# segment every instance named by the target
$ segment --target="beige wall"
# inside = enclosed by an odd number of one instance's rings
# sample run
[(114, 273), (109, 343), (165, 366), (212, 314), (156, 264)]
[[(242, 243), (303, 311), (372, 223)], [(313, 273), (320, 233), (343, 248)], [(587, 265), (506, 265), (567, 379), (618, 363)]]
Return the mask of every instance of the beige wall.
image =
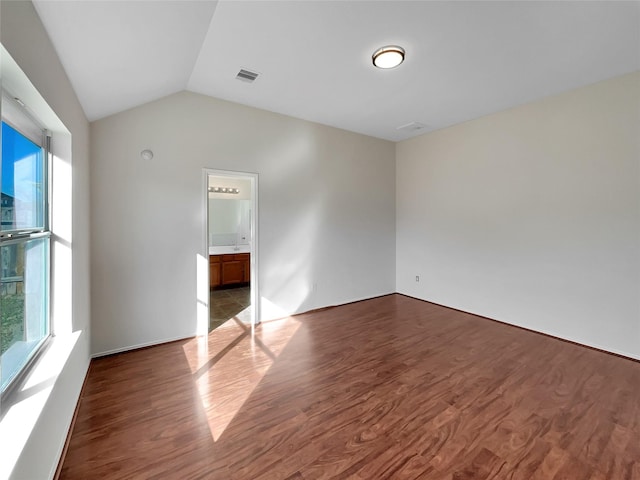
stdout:
[[(395, 152), (393, 143), (191, 93), (183, 92), (92, 123), (91, 128), (92, 178), (91, 182), (92, 242), (92, 351), (98, 354), (194, 335), (197, 328), (196, 263), (206, 238), (203, 186), (203, 168), (241, 171), (259, 174), (259, 273), (263, 320), (317, 308), (395, 292)], [(148, 163), (140, 158), (140, 151), (147, 148), (154, 150), (154, 159)]]
[[(3, 416), (0, 422), (0, 478), (29, 479), (53, 478), (89, 362), (90, 292), (89, 259), (89, 126), (73, 90), (31, 2), (4, 2), (0, 4), (0, 31), (2, 44), (19, 68), (29, 78), (24, 81), (12, 77), (13, 86), (53, 132), (52, 147), (55, 158), (53, 163), (52, 278), (52, 319), (55, 336), (50, 346), (38, 360), (24, 384), (0, 406)], [(2, 71), (4, 84), (8, 72)]]
[(397, 144), (397, 290), (406, 294), (640, 359), (640, 73), (633, 73), (415, 138)]

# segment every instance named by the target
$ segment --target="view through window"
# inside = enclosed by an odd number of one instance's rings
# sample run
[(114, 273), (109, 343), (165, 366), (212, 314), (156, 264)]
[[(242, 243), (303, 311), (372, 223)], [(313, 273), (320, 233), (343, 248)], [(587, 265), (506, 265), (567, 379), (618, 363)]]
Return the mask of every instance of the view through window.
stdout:
[(33, 134), (26, 136), (15, 124), (24, 123), (26, 116), (14, 123), (4, 118), (5, 110), (3, 101), (1, 175), (1, 204), (0, 253), (1, 282), (0, 287), (0, 316), (1, 392), (5, 391), (26, 367), (50, 334), (49, 317), (49, 262), (50, 238), (48, 215), (47, 141), (43, 134), (40, 142)]

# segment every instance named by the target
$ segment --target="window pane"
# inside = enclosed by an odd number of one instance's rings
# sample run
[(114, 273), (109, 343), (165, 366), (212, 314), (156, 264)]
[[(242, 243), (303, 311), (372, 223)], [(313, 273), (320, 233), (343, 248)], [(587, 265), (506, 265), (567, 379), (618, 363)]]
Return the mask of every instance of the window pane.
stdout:
[(44, 229), (46, 191), (45, 184), (45, 161), (43, 149), (7, 124), (2, 121), (2, 168), (1, 211), (1, 231)]
[(1, 390), (5, 389), (8, 384), (28, 361), (42, 342), (49, 334), (48, 309), (48, 272), (49, 238), (41, 238), (0, 246), (1, 274), (0, 297), (0, 316)]

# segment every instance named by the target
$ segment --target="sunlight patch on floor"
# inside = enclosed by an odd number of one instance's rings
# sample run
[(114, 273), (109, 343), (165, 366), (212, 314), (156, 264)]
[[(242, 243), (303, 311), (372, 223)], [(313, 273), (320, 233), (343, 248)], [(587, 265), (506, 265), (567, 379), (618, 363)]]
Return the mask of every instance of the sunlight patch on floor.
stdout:
[(186, 344), (183, 348), (204, 408), (207, 415), (209, 427), (214, 441), (218, 440), (298, 330), (301, 323), (290, 316), (282, 319), (263, 323), (253, 329), (236, 318), (231, 319), (209, 333), (208, 337), (197, 337)]

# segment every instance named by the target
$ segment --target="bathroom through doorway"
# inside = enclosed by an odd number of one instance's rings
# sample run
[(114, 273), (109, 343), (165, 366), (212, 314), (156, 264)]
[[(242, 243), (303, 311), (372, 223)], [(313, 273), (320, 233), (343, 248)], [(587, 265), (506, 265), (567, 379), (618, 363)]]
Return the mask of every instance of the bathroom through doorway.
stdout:
[(208, 328), (209, 332), (230, 322), (240, 322), (246, 325), (255, 326), (259, 321), (258, 303), (257, 222), (257, 175), (243, 172), (235, 172), (215, 170), (206, 170), (206, 192), (207, 254), (209, 265), (209, 305)]

